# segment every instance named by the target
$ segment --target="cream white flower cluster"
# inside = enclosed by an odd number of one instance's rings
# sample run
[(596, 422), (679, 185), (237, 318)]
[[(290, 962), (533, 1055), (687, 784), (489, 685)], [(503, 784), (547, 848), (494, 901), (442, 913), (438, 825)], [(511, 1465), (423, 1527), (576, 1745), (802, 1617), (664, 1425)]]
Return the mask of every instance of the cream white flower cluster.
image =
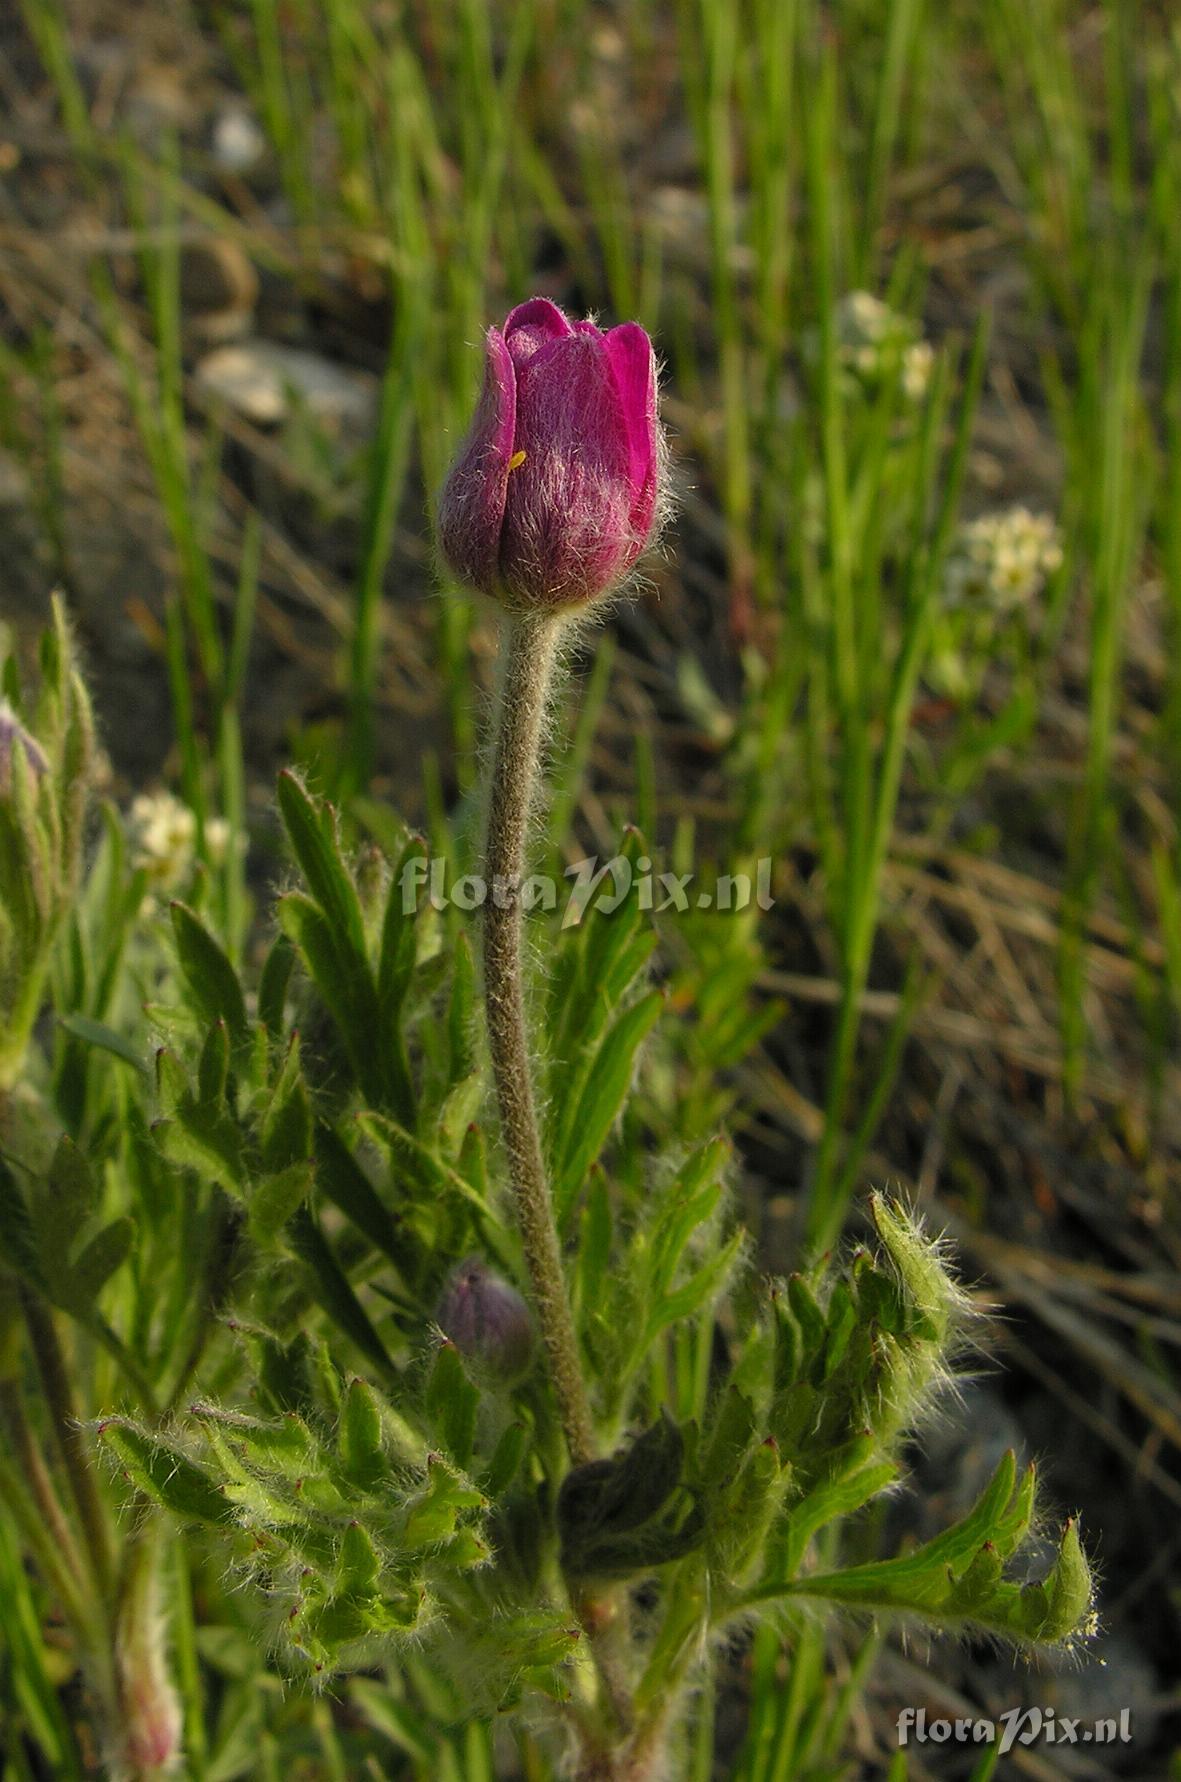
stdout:
[(1060, 532), (1052, 516), (1034, 513), (1021, 504), (1009, 508), (985, 515), (961, 525), (946, 566), (944, 579), (947, 604), (953, 607), (989, 607), (1004, 615), (1036, 599), (1049, 577), (1061, 566), (1063, 556)]
[[(153, 890), (164, 895), (175, 893), (187, 883), (195, 866), (197, 834), (196, 818), (191, 808), (168, 791), (136, 795), (130, 807), (129, 824), (133, 869), (145, 872)], [(207, 820), (205, 826), (206, 848), (211, 864), (220, 864), (225, 858), (230, 844), (230, 830), (225, 818), (215, 817)]]
[(859, 290), (844, 295), (836, 307), (836, 326), (839, 356), (843, 368), (864, 383), (877, 382), (899, 358), (903, 392), (910, 401), (919, 402), (929, 386), (934, 360), (933, 348), (919, 333), (913, 322), (867, 291)]

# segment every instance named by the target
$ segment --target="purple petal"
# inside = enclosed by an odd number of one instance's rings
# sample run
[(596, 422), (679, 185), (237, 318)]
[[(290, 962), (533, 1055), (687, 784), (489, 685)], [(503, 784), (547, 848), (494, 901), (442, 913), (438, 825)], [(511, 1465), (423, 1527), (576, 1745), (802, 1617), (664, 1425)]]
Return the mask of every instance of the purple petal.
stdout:
[(546, 298), (533, 298), (518, 306), (511, 312), (505, 323), (504, 336), (515, 364), (521, 366), (545, 346), (570, 336), (573, 331), (568, 320), (560, 308)]
[(607, 332), (605, 339), (606, 352), (619, 394), (628, 443), (628, 468), (632, 494), (630, 519), (633, 536), (629, 564), (635, 560), (649, 538), (655, 515), (659, 462), (655, 356), (650, 338), (640, 325), (627, 322)]
[(490, 594), (497, 586), (500, 539), (505, 510), (510, 460), (513, 454), (517, 409), (516, 373), (504, 336), (495, 329), (487, 330), (485, 376), (480, 400), (468, 436), (441, 492), (438, 516), (438, 539), (443, 558), (457, 577)]
[(525, 452), (524, 461), (510, 475), (501, 539), (501, 575), (507, 593), (524, 604), (550, 606), (582, 603), (615, 583), (629, 564), (632, 492), (629, 443), (620, 394), (600, 334), (574, 329), (518, 367), (516, 450)]

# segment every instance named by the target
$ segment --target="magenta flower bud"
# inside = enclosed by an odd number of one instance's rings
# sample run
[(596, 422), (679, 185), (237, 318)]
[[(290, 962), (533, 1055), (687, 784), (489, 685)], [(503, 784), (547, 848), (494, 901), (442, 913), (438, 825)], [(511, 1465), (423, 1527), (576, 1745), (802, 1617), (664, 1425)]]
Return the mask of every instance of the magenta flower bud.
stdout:
[(20, 742), (27, 764), (36, 778), (42, 776), (48, 769), (48, 759), (43, 748), (22, 723), (7, 699), (0, 699), (0, 794), (8, 793), (11, 782), (11, 767), (14, 742)]
[(512, 1385), (524, 1377), (533, 1361), (534, 1329), (529, 1311), (520, 1294), (487, 1266), (480, 1257), (469, 1257), (454, 1270), (446, 1286), (436, 1314), (437, 1324), (475, 1371), (501, 1384)]
[(114, 1777), (136, 1777), (136, 1782), (173, 1773), (182, 1756), (182, 1706), (167, 1663), (165, 1627), (160, 1602), (160, 1553), (155, 1542), (145, 1541), (133, 1555), (125, 1579), (117, 1615), (114, 1657), (116, 1689), (108, 1765)]
[(470, 432), (439, 498), (438, 534), (441, 553), (454, 575), (516, 610), (576, 608), (619, 585), (652, 537), (658, 513), (664, 445), (657, 415), (656, 368), (652, 343), (641, 326), (629, 322), (602, 333), (591, 320), (573, 323), (548, 299), (534, 298), (512, 310), (502, 330), (488, 329), (484, 388)]

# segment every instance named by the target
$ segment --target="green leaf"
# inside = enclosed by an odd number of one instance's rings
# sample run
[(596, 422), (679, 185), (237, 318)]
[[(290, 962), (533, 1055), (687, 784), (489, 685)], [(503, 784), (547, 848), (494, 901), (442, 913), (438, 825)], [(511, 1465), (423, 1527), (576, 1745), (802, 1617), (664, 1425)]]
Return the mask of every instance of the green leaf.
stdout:
[(610, 1265), (613, 1240), (613, 1222), (610, 1196), (606, 1181), (600, 1172), (594, 1171), (581, 1218), (581, 1229), (577, 1255), (577, 1261), (580, 1301), (585, 1308), (597, 1306)]
[(757, 1427), (754, 1405), (746, 1395), (730, 1383), (721, 1397), (707, 1445), (702, 1452), (699, 1468), (701, 1480), (706, 1489), (717, 1489), (734, 1476), (749, 1448)]
[(341, 937), (342, 950), (364, 958), (366, 953), (363, 916), (355, 885), (345, 865), (339, 846), (336, 816), (331, 806), (316, 804), (291, 772), (285, 769), (278, 777), (278, 802), (291, 847), (310, 890), (333, 931)]
[(787, 1284), (789, 1305), (802, 1334), (807, 1357), (811, 1360), (818, 1356), (825, 1340), (827, 1327), (824, 1315), (810, 1287), (803, 1277), (797, 1273), (790, 1276)]
[(300, 952), (309, 975), (334, 1022), (357, 1081), (366, 1100), (380, 1106), (386, 1098), (380, 1044), (376, 1043), (380, 1028), (376, 996), (366, 955), (350, 947), (345, 936), (336, 934), (329, 919), (315, 902), (298, 892), (290, 892), (279, 900), (276, 913), (281, 927)]
[(307, 1425), (299, 1415), (290, 1411), (276, 1420), (263, 1419), (224, 1409), (220, 1406), (198, 1403), (191, 1406), (189, 1414), (203, 1427), (211, 1426), (219, 1430), (224, 1440), (254, 1466), (277, 1470), (294, 1478), (302, 1477), (315, 1462), (317, 1451), (316, 1441)]
[(476, 1027), (475, 1004), (475, 968), (471, 948), (466, 936), (461, 931), (456, 940), (453, 956), (453, 979), (448, 1011), (449, 1085), (454, 1086), (475, 1077), (477, 1063), (474, 1041)]
[(1093, 1584), (1089, 1566), (1082, 1548), (1076, 1519), (1071, 1518), (1065, 1526), (1056, 1562), (1044, 1585), (1048, 1603), (1047, 1617), (1038, 1625), (1035, 1636), (1039, 1641), (1052, 1643), (1062, 1641), (1078, 1631), (1089, 1632)]
[(14, 1175), (4, 1160), (0, 1157), (0, 1269), (10, 1269), (44, 1293), (45, 1286), (34, 1229), (28, 1206)]
[(358, 1125), (391, 1153), (391, 1158), (425, 1188), (452, 1189), (487, 1216), (488, 1209), (469, 1182), (432, 1149), (389, 1117), (367, 1109), (357, 1116)]
[(421, 835), (410, 838), (395, 867), (389, 889), (383, 923), (378, 973), (378, 992), (383, 1032), (397, 1026), (415, 966), (416, 946), (417, 896), (411, 897), (413, 886), (403, 878), (413, 867), (414, 861), (427, 859), (427, 847)]
[(316, 1130), (315, 1147), (318, 1186), (322, 1194), (332, 1201), (376, 1248), (393, 1262), (403, 1276), (413, 1276), (416, 1259), (411, 1238), (401, 1231), (359, 1162), (334, 1129), (322, 1123)]
[(306, 1200), (312, 1188), (315, 1176), (314, 1163), (306, 1161), (293, 1163), (278, 1172), (257, 1178), (252, 1186), (248, 1201), (248, 1217), (251, 1231), (257, 1242), (264, 1247), (272, 1245), (284, 1227)]
[(1073, 1523), (1067, 1523), (1053, 1567), (1039, 1583), (1020, 1585), (1003, 1577), (1004, 1549), (1029, 1514), (1028, 1485), (1017, 1485), (1014, 1455), (1008, 1452), (973, 1510), (958, 1524), (906, 1557), (764, 1584), (744, 1599), (746, 1607), (777, 1596), (808, 1596), (868, 1611), (916, 1614), (938, 1625), (949, 1626), (966, 1621), (1013, 1640), (1054, 1645), (1091, 1631), (1092, 1578)]
[(161, 1438), (149, 1435), (127, 1419), (109, 1418), (98, 1426), (99, 1441), (110, 1451), (134, 1485), (157, 1504), (188, 1521), (225, 1525), (234, 1520), (234, 1510), (210, 1474)]
[(850, 1292), (843, 1282), (837, 1281), (834, 1285), (827, 1310), (827, 1330), (821, 1364), (821, 1382), (829, 1380), (844, 1357), (853, 1331), (858, 1321), (857, 1310)]
[(72, 1012), (58, 1016), (58, 1025), (66, 1032), (86, 1045), (106, 1052), (128, 1064), (143, 1074), (147, 1074), (148, 1067), (144, 1058), (129, 1041), (109, 1027), (80, 1013)]
[(229, 1074), (229, 1036), (226, 1023), (219, 1019), (210, 1030), (203, 1047), (198, 1066), (198, 1102), (215, 1108), (224, 1104)]
[(314, 1396), (311, 1363), (311, 1346), (307, 1333), (300, 1331), (288, 1342), (284, 1342), (266, 1329), (238, 1322), (236, 1332), (249, 1357), (261, 1405), (277, 1413), (313, 1414)]
[[(486, 1508), (484, 1495), (474, 1488), (440, 1456), (432, 1453), (428, 1459), (426, 1485), (409, 1506), (402, 1538), (409, 1549), (431, 1546), (455, 1537), (461, 1517), (470, 1511)], [(470, 1557), (479, 1564), (479, 1555), (473, 1553)]]
[(627, 1577), (685, 1555), (705, 1539), (705, 1522), (696, 1498), (681, 1482), (686, 1442), (681, 1427), (664, 1414), (619, 1457), (582, 1464), (568, 1472), (559, 1491), (557, 1514), (563, 1567), (574, 1577)]
[(235, 1043), (240, 1043), (247, 1033), (247, 1018), (242, 989), (229, 957), (192, 910), (178, 900), (170, 905), (179, 963), (204, 1017), (209, 1024), (224, 1020)]
[(295, 950), (286, 934), (279, 932), (267, 953), (260, 977), (258, 995), (258, 1011), (260, 1020), (272, 1038), (278, 1038), (282, 1033), (284, 1011), (288, 988), (296, 957)]
[(99, 1189), (86, 1158), (67, 1136), (63, 1136), (57, 1146), (44, 1184), (37, 1189), (31, 1203), (31, 1215), (39, 1262), (50, 1298), (72, 1312), (91, 1302), (89, 1297), (81, 1299), (74, 1289), (70, 1259), (80, 1236), (98, 1210)]
[(338, 1453), (345, 1476), (355, 1485), (367, 1490), (375, 1489), (387, 1475), (388, 1469), (382, 1441), (382, 1416), (377, 1396), (366, 1381), (354, 1377), (346, 1392), (338, 1437)]
[(824, 1527), (835, 1520), (852, 1515), (896, 1481), (900, 1470), (894, 1462), (875, 1461), (829, 1479), (816, 1487), (799, 1503), (793, 1506), (788, 1519), (785, 1558), (785, 1578), (794, 1577), (812, 1539)]
[(393, 1364), (375, 1328), (306, 1204), (297, 1209), (286, 1229), (286, 1238), (292, 1250), (305, 1265), (317, 1300), (338, 1326), (385, 1376), (393, 1373)]
[(363, 1527), (355, 1520), (348, 1524), (342, 1536), (338, 1576), (338, 1585), (341, 1592), (352, 1595), (369, 1595), (375, 1587), (381, 1570), (377, 1553), (370, 1538)]
[(1035, 1505), (1037, 1472), (1036, 1463), (1030, 1462), (1024, 1470), (1008, 1509), (994, 1524), (990, 1538), (1003, 1559), (1008, 1559), (1017, 1549), (1029, 1533)]
[(157, 1097), (162, 1111), (166, 1116), (174, 1114), (178, 1106), (192, 1098), (188, 1075), (177, 1055), (167, 1048), (158, 1048), (155, 1057), (155, 1074)]
[(877, 1231), (897, 1270), (909, 1299), (930, 1328), (929, 1339), (940, 1344), (947, 1335), (953, 1318), (960, 1306), (960, 1294), (940, 1262), (935, 1246), (923, 1236), (915, 1221), (900, 1203), (875, 1193), (871, 1198), (871, 1211)]
[(451, 1342), (443, 1342), (438, 1348), (427, 1384), (426, 1405), (432, 1426), (438, 1431), (442, 1444), (458, 1466), (466, 1471), (474, 1448), (479, 1391), (468, 1378), (458, 1351)]
[(738, 1229), (721, 1249), (678, 1289), (664, 1295), (649, 1311), (643, 1347), (650, 1343), (661, 1330), (676, 1322), (694, 1315), (721, 1290), (730, 1271), (738, 1259), (746, 1240), (744, 1230)]
[(719, 1578), (741, 1578), (762, 1559), (770, 1529), (774, 1523), (791, 1476), (791, 1468), (783, 1464), (774, 1438), (765, 1438), (746, 1455), (738, 1475), (710, 1507), (708, 1522), (712, 1567)]
[(241, 1197), (245, 1187), (242, 1133), (227, 1113), (187, 1098), (177, 1106), (171, 1118), (154, 1122), (151, 1129), (154, 1139), (164, 1156), (179, 1167), (191, 1169)]
[(266, 1170), (277, 1171), (307, 1160), (312, 1152), (312, 1119), (310, 1105), (301, 1069), (299, 1035), (292, 1033), (283, 1062), (270, 1094), (259, 1128), (259, 1142), (262, 1165)]
[(479, 1111), (484, 1099), (485, 1087), (482, 1075), (478, 1070), (456, 1083), (447, 1094), (440, 1109), (437, 1123), (439, 1139), (445, 1151), (451, 1155), (462, 1149), (465, 1136)]
[(70, 1311), (91, 1306), (108, 1279), (127, 1259), (134, 1245), (136, 1226), (134, 1219), (128, 1215), (113, 1220), (103, 1228), (87, 1243), (69, 1269), (69, 1287)]
[(62, 1231), (65, 1248), (74, 1239), (80, 1224), (93, 1214), (98, 1206), (99, 1190), (87, 1159), (68, 1136), (63, 1135), (58, 1144), (47, 1175), (47, 1198), (50, 1203), (49, 1216), (53, 1222), (52, 1229)]
[(513, 1422), (506, 1427), (499, 1439), (481, 1483), (482, 1489), (491, 1500), (497, 1500), (507, 1492), (517, 1476), (530, 1445), (529, 1431), (523, 1423)]
[(559, 1130), (564, 1134), (555, 1184), (555, 1202), (559, 1223), (565, 1223), (591, 1164), (597, 1159), (621, 1110), (631, 1084), (637, 1051), (663, 1009), (663, 995), (653, 990), (637, 1000), (620, 1015), (603, 1039), (574, 1109), (566, 1108)]

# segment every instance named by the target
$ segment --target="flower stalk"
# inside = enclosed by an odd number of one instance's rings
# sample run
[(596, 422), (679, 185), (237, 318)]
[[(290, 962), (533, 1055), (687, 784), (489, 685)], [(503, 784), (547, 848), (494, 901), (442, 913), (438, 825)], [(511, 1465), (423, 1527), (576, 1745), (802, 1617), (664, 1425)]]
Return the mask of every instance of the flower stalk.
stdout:
[(541, 1141), (524, 1007), (521, 891), (531, 817), (536, 800), (545, 718), (562, 621), (553, 612), (521, 613), (506, 619), (507, 637), (499, 699), (487, 821), (486, 874), (489, 891), (484, 910), (484, 975), (489, 1046), (516, 1211), (540, 1329), (571, 1462), (577, 1466), (594, 1457), (594, 1436)]
[(83, 1421), (76, 1404), (68, 1370), (51, 1312), (33, 1291), (21, 1285), (20, 1298), (44, 1398), (51, 1415), (54, 1434), (80, 1522), (98, 1594), (102, 1601), (109, 1601), (114, 1582), (115, 1568), (110, 1530), (88, 1451)]

